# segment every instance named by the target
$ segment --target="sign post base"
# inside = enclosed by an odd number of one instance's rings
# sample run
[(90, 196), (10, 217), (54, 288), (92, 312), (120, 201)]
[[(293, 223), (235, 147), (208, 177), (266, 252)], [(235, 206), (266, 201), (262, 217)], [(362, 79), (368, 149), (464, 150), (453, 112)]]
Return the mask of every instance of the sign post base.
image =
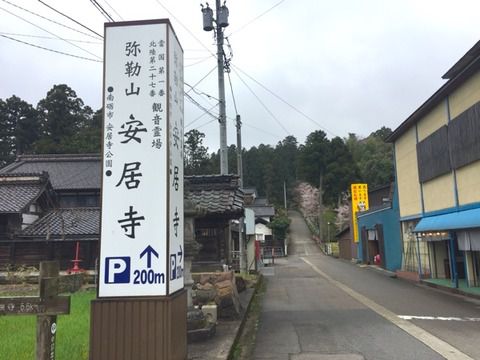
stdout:
[(187, 360), (187, 323), (186, 319), (187, 305), (187, 291), (183, 289), (169, 296), (145, 298), (103, 298), (92, 300), (91, 305), (90, 360)]

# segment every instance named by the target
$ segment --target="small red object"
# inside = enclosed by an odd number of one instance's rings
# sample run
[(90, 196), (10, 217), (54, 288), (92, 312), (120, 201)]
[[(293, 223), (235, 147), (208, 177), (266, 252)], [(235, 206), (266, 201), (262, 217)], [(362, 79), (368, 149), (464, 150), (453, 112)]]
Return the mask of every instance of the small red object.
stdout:
[(79, 264), (82, 260), (79, 259), (79, 249), (80, 245), (78, 241), (76, 243), (76, 251), (75, 258), (76, 259), (72, 260), (73, 264), (73, 267), (67, 271), (70, 273), (77, 273), (82, 272), (85, 270), (81, 268), (80, 269)]

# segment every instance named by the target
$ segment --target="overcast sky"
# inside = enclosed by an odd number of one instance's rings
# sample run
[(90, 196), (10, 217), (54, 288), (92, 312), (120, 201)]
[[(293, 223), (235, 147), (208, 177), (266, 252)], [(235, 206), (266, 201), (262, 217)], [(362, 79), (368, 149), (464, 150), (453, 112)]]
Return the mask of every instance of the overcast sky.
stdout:
[[(342, 0), (335, 1), (311, 0), (229, 0), (226, 4), (230, 11), (229, 26), (226, 31), (233, 52), (231, 78), (237, 108), (243, 122), (243, 146), (249, 148), (261, 143), (274, 145), (288, 135), (294, 135), (301, 144), (310, 132), (322, 128), (330, 138), (336, 136), (347, 137), (349, 132), (365, 136), (385, 125), (394, 129), (445, 82), (440, 78), (459, 58), (479, 40), (478, 15), (480, 11), (479, 0)], [(35, 106), (55, 84), (65, 83), (74, 89), (84, 102), (95, 110), (101, 107), (103, 42), (101, 38), (52, 11), (37, 0), (0, 0), (0, 73), (0, 98), (5, 99), (14, 94)], [(96, 0), (116, 21), (169, 18), (185, 52), (185, 83), (194, 85), (212, 71), (189, 95), (213, 113), (218, 113), (217, 102), (218, 98), (215, 47), (213, 32), (203, 32), (199, 0)], [(105, 19), (89, 0), (43, 0), (47, 4), (68, 15), (102, 35)], [(198, 108), (185, 99), (185, 131), (196, 128), (206, 134), (205, 143), (212, 152), (220, 146), (218, 122)], [(234, 120), (236, 113), (227, 81), (228, 144), (236, 142)], [(54, 50), (94, 60), (76, 58), (40, 49), (8, 39), (4, 36)], [(32, 12), (82, 32), (76, 32), (41, 18), (24, 10)]]

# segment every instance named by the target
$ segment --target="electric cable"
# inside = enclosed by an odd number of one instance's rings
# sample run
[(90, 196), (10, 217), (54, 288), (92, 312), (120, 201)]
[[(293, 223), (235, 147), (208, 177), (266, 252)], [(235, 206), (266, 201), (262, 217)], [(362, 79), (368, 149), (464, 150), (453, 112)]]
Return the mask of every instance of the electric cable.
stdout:
[[(14, 33), (4, 32), (0, 32), (0, 34), (14, 36), (27, 37), (44, 39), (55, 40), (63, 40), (56, 37), (44, 36), (40, 35), (24, 34)], [(103, 42), (73, 39), (65, 39), (74, 42), (99, 45), (103, 44)]]
[(95, 38), (97, 38), (89, 34), (76, 29), (63, 24), (48, 18), (29, 10), (5, 0), (0, 0), (10, 5), (18, 8), (24, 11), (36, 16), (53, 23), (55, 24), (63, 27), (89, 37)]
[(198, 126), (198, 127), (192, 129), (197, 129), (198, 131), (198, 129), (207, 125), (211, 123), (216, 120), (219, 120), (217, 119), (213, 119), (209, 121), (208, 122)]
[(114, 19), (110, 16), (96, 0), (90, 0), (90, 1), (94, 6), (102, 15), (108, 22), (114, 22)]
[(192, 91), (198, 95), (203, 95), (207, 97), (209, 99), (213, 99), (219, 102), (219, 99), (215, 97), (204, 92), (194, 88), (194, 87), (189, 84), (185, 82), (184, 83), (184, 84), (191, 88)]
[(257, 100), (262, 106), (270, 115), (285, 132), (288, 136), (290, 134), (283, 124), (279, 121), (279, 120), (270, 110), (250, 87), (236, 71), (234, 70), (235, 73), (242, 82)]
[(274, 134), (265, 130), (265, 129), (260, 128), (247, 123), (242, 123), (242, 125), (244, 125), (248, 127), (250, 127), (256, 130), (267, 134), (271, 136), (276, 138), (280, 138), (282, 136), (275, 134)]
[(120, 14), (109, 4), (110, 3), (106, 1), (108, 0), (103, 0), (112, 11), (123, 21), (124, 20)]
[[(194, 99), (189, 95), (187, 94), (185, 94), (186, 99), (190, 101), (191, 103), (195, 105), (203, 111), (205, 112), (212, 117), (216, 119), (218, 119), (218, 116), (213, 115), (215, 114), (210, 113), (210, 111), (200, 104)], [(218, 104), (214, 105), (217, 106)]]
[(67, 15), (63, 13), (58, 10), (47, 4), (41, 0), (38, 0), (40, 3), (54, 11), (59, 14), (74, 22), (79, 25), (93, 33), (99, 37), (103, 39), (103, 36), (99, 34), (93, 30), (74, 19)]
[(155, 0), (158, 4), (178, 22), (194, 39), (212, 55), (210, 56), (212, 56), (216, 58), (216, 56), (207, 46), (203, 44), (189, 28), (184, 25), (183, 24), (179, 19), (162, 4), (159, 0)]
[(206, 61), (212, 58), (209, 56), (204, 58), (203, 59), (191, 64), (185, 65), (183, 66), (185, 67), (189, 67), (197, 65)]
[[(187, 124), (186, 123), (185, 128), (189, 127), (191, 125), (200, 119), (204, 116), (208, 114), (213, 109), (218, 106), (218, 104), (214, 104), (209, 110), (208, 108), (208, 113), (206, 112), (204, 112), (199, 116)], [(218, 118), (217, 116), (216, 119)]]
[(230, 74), (230, 72), (227, 72), (229, 82), (230, 86), (231, 93), (233, 101), (235, 112), (237, 116), (238, 114), (238, 112), (235, 98), (232, 85)]
[[(334, 133), (328, 129), (323, 126), (318, 122), (303, 112), (293, 105), (289, 103), (278, 95), (269, 89), (264, 85), (255, 79), (237, 66), (234, 65), (235, 68), (241, 72), (251, 80), (253, 81), (269, 93), (285, 104), (304, 117), (312, 122), (319, 127), (333, 136), (339, 136)], [(236, 73), (238, 77), (238, 73), (236, 72)]]
[(47, 48), (33, 44), (20, 40), (1, 34), (0, 35), (0, 36), (17, 42), (41, 49), (60, 54), (80, 59), (96, 62), (102, 63), (103, 61), (95, 59), (88, 58), (63, 52)]
[(271, 11), (285, 1), (287, 0), (282, 0), (277, 3), (259, 15), (245, 24), (239, 28), (231, 32), (228, 36), (229, 36), (242, 30), (246, 27)]
[(36, 27), (54, 36), (83, 51), (101, 60), (101, 58), (95, 54), (61, 37), (33, 23), (26, 19), (7, 10), (0, 6), (0, 10), (2, 10), (10, 14), (11, 15), (16, 17), (30, 24), (31, 25)]
[(202, 81), (210, 75), (213, 71), (217, 69), (217, 68), (216, 64), (215, 67), (214, 67), (203, 77), (196, 83), (195, 84), (195, 85), (191, 86), (191, 88), (188, 92), (187, 90), (187, 95), (191, 90), (192, 92), (192, 89), (199, 85)]

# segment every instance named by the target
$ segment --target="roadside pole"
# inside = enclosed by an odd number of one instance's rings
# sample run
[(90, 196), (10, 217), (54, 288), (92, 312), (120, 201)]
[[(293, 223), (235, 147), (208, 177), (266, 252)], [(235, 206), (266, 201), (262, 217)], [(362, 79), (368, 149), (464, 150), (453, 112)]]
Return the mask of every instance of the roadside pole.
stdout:
[(143, 360), (183, 360), (187, 358), (186, 331), (187, 294), (184, 288), (184, 250), (183, 121), (183, 51), (169, 21), (169, 19), (105, 23), (104, 94), (104, 133), (102, 179), (102, 212), (99, 275), (97, 297), (91, 304), (90, 360)]

